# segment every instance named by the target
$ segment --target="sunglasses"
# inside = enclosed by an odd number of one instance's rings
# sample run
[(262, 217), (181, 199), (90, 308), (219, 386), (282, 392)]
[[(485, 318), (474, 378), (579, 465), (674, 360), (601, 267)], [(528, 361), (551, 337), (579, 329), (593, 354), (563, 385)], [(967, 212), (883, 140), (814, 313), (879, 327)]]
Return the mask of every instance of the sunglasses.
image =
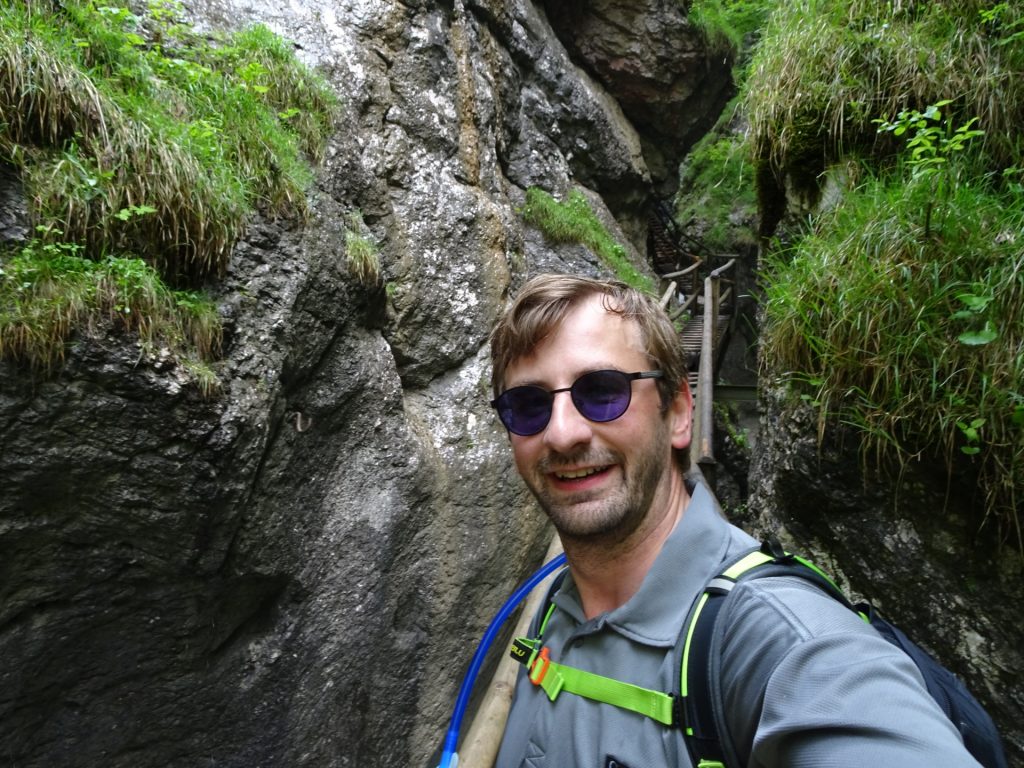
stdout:
[(491, 402), (504, 426), (512, 433), (522, 436), (529, 436), (541, 432), (550, 420), (555, 394), (568, 391), (576, 408), (586, 419), (596, 422), (609, 422), (622, 416), (631, 404), (632, 382), (638, 379), (659, 378), (664, 374), (658, 370), (629, 373), (613, 370), (598, 370), (581, 375), (570, 387), (551, 390), (531, 385), (512, 387)]

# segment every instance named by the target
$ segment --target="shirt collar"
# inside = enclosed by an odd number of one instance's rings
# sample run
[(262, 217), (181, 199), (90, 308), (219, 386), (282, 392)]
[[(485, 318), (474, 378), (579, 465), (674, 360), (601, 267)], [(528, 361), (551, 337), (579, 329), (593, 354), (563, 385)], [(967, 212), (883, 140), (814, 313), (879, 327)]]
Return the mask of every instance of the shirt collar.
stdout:
[[(594, 622), (606, 625), (634, 641), (653, 646), (670, 647), (675, 645), (683, 623), (696, 596), (730, 552), (755, 543), (753, 539), (727, 522), (701, 476), (692, 473), (687, 479), (692, 486), (690, 500), (679, 522), (667, 539), (636, 594), (623, 605), (596, 618)], [(570, 574), (554, 599), (556, 604), (579, 622), (583, 619), (578, 594)]]

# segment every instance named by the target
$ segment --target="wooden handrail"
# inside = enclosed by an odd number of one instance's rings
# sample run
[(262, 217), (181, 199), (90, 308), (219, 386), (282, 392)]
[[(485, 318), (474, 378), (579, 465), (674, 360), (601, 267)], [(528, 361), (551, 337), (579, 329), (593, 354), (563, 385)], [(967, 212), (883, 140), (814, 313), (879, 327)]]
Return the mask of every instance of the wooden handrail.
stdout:
[(672, 279), (689, 275), (703, 265), (704, 261), (697, 260), (696, 262), (685, 269), (665, 274), (661, 276), (664, 279)]
[(719, 345), (718, 320), (722, 303), (732, 295), (733, 286), (729, 285), (723, 293), (721, 283), (726, 282), (723, 277), (735, 266), (737, 260), (733, 258), (726, 264), (714, 270), (705, 278), (703, 291), (704, 299), (704, 311), (700, 360), (698, 372), (697, 397), (691, 446), (691, 461), (699, 466), (710, 483), (714, 485), (716, 461), (713, 446), (714, 434), (713, 409), (714, 393), (714, 377)]
[(737, 258), (732, 258), (724, 265), (712, 271), (709, 276), (713, 278), (719, 278), (732, 269), (737, 262)]
[[(468, 731), (459, 750), (459, 765), (468, 768), (490, 768), (496, 759), (510, 708), (516, 680), (521, 665), (511, 657), (506, 648), (486, 690)], [(513, 633), (514, 637), (527, 635), (531, 621), (540, 608), (554, 577), (554, 573), (534, 589), (526, 600)], [(543, 562), (548, 562), (562, 551), (561, 540), (555, 534)]]

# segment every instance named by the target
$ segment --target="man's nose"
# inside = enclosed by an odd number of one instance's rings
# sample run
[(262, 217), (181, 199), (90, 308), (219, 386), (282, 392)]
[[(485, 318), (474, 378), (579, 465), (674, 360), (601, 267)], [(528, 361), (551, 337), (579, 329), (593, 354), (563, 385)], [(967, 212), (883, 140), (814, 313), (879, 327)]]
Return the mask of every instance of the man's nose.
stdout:
[(551, 417), (543, 435), (544, 443), (557, 452), (566, 452), (578, 445), (589, 441), (592, 437), (592, 424), (578, 410), (572, 400), (569, 392), (564, 391), (554, 394)]

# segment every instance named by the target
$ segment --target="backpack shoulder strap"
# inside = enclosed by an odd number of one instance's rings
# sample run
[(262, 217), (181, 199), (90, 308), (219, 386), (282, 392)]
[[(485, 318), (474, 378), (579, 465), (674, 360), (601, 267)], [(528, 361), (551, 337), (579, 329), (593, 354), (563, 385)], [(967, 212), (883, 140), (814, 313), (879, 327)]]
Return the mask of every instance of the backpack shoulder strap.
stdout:
[(680, 673), (680, 688), (684, 717), (684, 737), (693, 763), (700, 768), (724, 768), (735, 763), (735, 748), (727, 740), (722, 702), (715, 697), (712, 676), (718, 667), (712, 663), (711, 653), (717, 618), (734, 586), (742, 579), (778, 575), (797, 576), (814, 582), (829, 594), (849, 606), (849, 602), (831, 579), (811, 563), (785, 552), (777, 542), (767, 539), (758, 547), (744, 552), (708, 583), (692, 609), (687, 621)]

